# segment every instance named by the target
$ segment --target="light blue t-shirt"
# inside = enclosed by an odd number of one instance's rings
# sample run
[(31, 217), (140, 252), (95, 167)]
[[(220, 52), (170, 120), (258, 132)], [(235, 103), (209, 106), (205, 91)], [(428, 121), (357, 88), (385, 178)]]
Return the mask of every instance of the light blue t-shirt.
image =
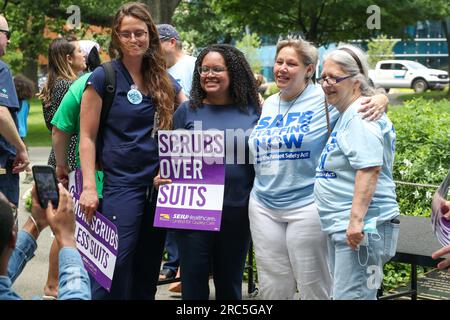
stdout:
[(356, 170), (376, 166), (382, 167), (374, 194), (367, 213), (364, 219), (365, 227), (374, 226), (381, 224), (396, 217), (399, 213), (398, 205), (396, 199), (395, 185), (392, 174), (392, 170), (394, 158), (396, 134), (392, 123), (385, 114), (379, 120), (371, 122), (362, 119), (357, 111), (361, 105), (359, 98), (348, 107), (346, 111), (342, 113), (322, 153), (316, 172), (316, 181), (314, 190), (315, 202), (318, 208), (323, 229), (327, 234), (347, 230), (354, 193)]
[[(313, 188), (314, 190), (315, 170), (319, 158), (327, 139), (327, 125), (323, 90), (314, 84), (310, 84), (292, 106), (293, 101), (280, 101), (279, 94), (272, 95), (265, 101), (260, 119), (249, 138), (249, 144), (253, 157), (256, 177), (251, 195), (264, 206), (270, 208), (301, 208), (314, 202)], [(331, 129), (337, 120), (339, 114), (335, 108), (329, 107)]]
[(195, 71), (195, 66), (196, 58), (188, 55), (184, 55), (179, 61), (167, 70), (171, 76), (175, 79), (182, 88), (183, 91), (188, 98), (190, 97), (190, 91), (191, 91), (193, 75)]

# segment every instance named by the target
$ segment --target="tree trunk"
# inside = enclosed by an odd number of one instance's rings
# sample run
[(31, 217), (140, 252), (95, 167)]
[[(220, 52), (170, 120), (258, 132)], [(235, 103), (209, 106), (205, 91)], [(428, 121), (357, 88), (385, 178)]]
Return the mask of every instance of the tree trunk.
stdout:
[(181, 0), (141, 0), (149, 6), (151, 13), (153, 19), (156, 24), (165, 23), (170, 24), (172, 19), (173, 14), (176, 8)]
[(35, 56), (37, 57), (30, 57), (26, 59), (23, 70), (23, 74), (31, 80), (35, 85), (35, 89), (38, 90), (38, 85), (37, 87), (38, 80), (37, 73), (38, 69), (37, 58), (39, 57)]

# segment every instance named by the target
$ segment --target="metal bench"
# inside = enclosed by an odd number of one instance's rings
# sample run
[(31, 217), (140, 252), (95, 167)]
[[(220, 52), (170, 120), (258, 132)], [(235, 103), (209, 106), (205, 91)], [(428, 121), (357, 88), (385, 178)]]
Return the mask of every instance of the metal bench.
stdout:
[(432, 229), (430, 218), (407, 216), (400, 216), (400, 229), (396, 255), (391, 260), (391, 261), (411, 264), (410, 289), (411, 290), (384, 296), (380, 296), (380, 300), (392, 299), (410, 294), (411, 300), (417, 300), (417, 266), (436, 267), (439, 262), (444, 259), (433, 260), (431, 257), (432, 253), (443, 247), (438, 241)]

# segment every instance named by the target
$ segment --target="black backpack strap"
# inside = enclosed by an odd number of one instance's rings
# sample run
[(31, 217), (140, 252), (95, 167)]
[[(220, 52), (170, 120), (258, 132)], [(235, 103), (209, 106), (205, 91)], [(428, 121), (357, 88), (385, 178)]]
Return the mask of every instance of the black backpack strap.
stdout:
[(105, 74), (104, 92), (103, 93), (102, 106), (99, 125), (97, 134), (96, 145), (96, 165), (98, 169), (102, 169), (101, 160), (101, 152), (103, 141), (103, 132), (106, 121), (114, 99), (116, 87), (116, 78), (115, 69), (113, 68), (112, 61), (105, 63), (101, 65), (103, 67)]
[(105, 84), (102, 105), (101, 115), (99, 129), (102, 128), (107, 118), (114, 98), (116, 86), (116, 81), (115, 70), (112, 65), (112, 61), (101, 64), (105, 72)]

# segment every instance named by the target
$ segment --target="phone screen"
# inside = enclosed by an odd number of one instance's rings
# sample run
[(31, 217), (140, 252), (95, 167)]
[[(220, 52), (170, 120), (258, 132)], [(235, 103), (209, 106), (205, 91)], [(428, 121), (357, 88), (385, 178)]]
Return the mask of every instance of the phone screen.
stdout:
[(36, 185), (36, 189), (41, 207), (43, 208), (47, 208), (48, 202), (50, 200), (54, 208), (58, 207), (59, 200), (59, 196), (58, 187), (56, 183), (56, 179), (54, 174), (54, 170), (52, 167), (44, 166), (34, 166), (33, 171), (34, 178)]

